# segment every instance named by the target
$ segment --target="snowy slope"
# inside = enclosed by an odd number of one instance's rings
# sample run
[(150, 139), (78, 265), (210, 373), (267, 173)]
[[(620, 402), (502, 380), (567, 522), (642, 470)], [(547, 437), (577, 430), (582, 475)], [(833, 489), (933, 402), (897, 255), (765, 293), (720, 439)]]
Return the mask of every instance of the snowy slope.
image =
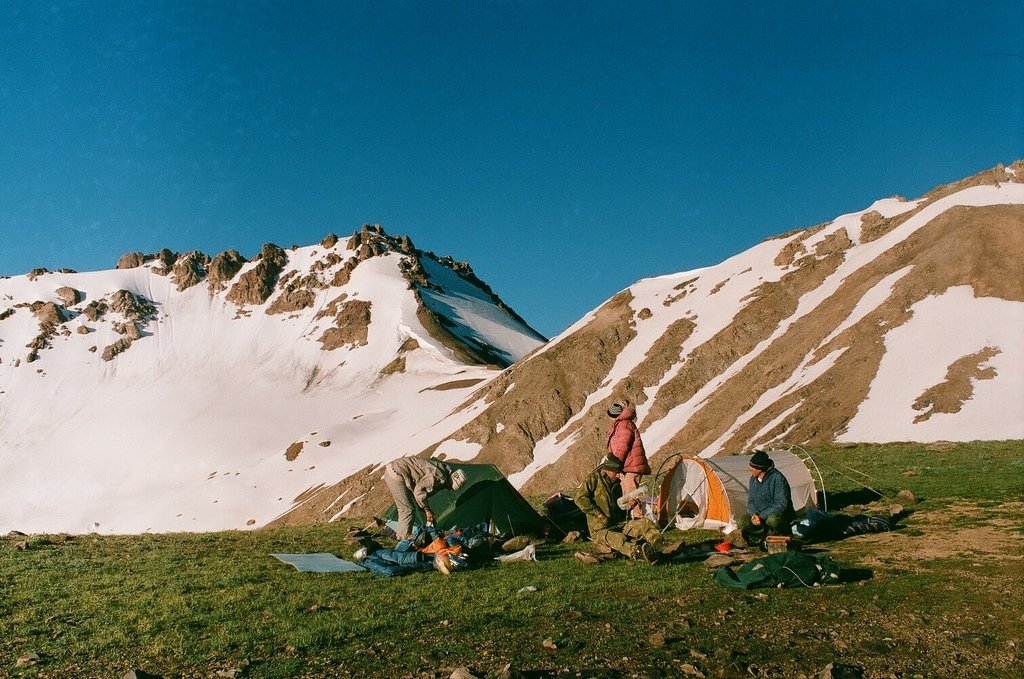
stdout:
[[(171, 276), (158, 274), (153, 262), (135, 268), (85, 273), (51, 273), (0, 280), (0, 312), (14, 311), (0, 323), (0, 495), (0, 530), (125, 532), (220, 529), (262, 525), (290, 507), (295, 497), (308, 489), (404, 454), (412, 454), (459, 423), (457, 418), (437, 423), (475, 388), (499, 373), (492, 367), (466, 364), (420, 323), (417, 300), (400, 268), (403, 252), (386, 252), (357, 263), (345, 285), (319, 287), (311, 307), (272, 315), (266, 312), (277, 295), (262, 304), (240, 306), (200, 284), (179, 292)], [(456, 325), (480, 323), (475, 335), (512, 360), (541, 344), (536, 333), (474, 293), (475, 287), (435, 262), (429, 272), (440, 280), (431, 294), (444, 302)], [(82, 311), (89, 302), (109, 298), (120, 289), (150, 300), (157, 311), (128, 349), (111, 360), (102, 360), (102, 350), (122, 337), (113, 326), (126, 319), (112, 310), (93, 323)], [(320, 340), (333, 319), (319, 314), (340, 296), (371, 305), (365, 340), (326, 351)], [(26, 345), (40, 333), (40, 321), (25, 304), (39, 301), (63, 304), (56, 291), (65, 286), (79, 291), (85, 299), (66, 307), (71, 316), (30, 363)], [(332, 247), (312, 246), (288, 251), (286, 270), (305, 275), (330, 252), (339, 261), (320, 270), (325, 281), (354, 257), (342, 239)], [(251, 261), (239, 271), (236, 281), (258, 264)], [(299, 453), (285, 454), (296, 442), (303, 444)], [(400, 356), (400, 370), (384, 370)], [(456, 388), (436, 388), (456, 381)]]

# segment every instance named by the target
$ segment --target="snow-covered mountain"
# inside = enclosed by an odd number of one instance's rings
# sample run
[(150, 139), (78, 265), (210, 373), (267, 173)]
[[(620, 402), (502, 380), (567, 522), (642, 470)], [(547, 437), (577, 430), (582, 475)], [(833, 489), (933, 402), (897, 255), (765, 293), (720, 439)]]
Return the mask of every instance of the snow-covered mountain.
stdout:
[(465, 417), (447, 415), (478, 387), (544, 341), (464, 265), (417, 250), (408, 239), (391, 238), (377, 226), (366, 226), (347, 240), (330, 236), (317, 245), (286, 250), (270, 244), (250, 263), (231, 250), (212, 258), (197, 252), (124, 255), (115, 270), (87, 273), (35, 271), (0, 282), (0, 530), (125, 532), (223, 529), (262, 525), (288, 509), (303, 492), (400, 455), (413, 454), (460, 426)]
[(641, 431), (655, 466), (672, 453), (728, 454), (775, 442), (1024, 439), (1024, 163), (1016, 162), (934, 190), (917, 200), (886, 199), (834, 221), (770, 239), (714, 267), (638, 281), (546, 344), (463, 265), (433, 256), (370, 226), (348, 238), (285, 251), (268, 245), (257, 260), (245, 263), (236, 253), (127, 255), (116, 270), (92, 273), (40, 273), (0, 281), (0, 529), (128, 532), (214, 529), (318, 521), (378, 511), (388, 500), (380, 466), (398, 455), (418, 454), (495, 463), (527, 494), (572, 488), (604, 452), (608, 404), (626, 400), (637, 406)]
[[(613, 401), (629, 401), (637, 406), (639, 426), (654, 468), (670, 454), (687, 451), (708, 455), (735, 453), (774, 443), (1024, 439), (1024, 164), (1019, 161), (937, 189), (914, 201), (891, 197), (830, 222), (770, 239), (716, 266), (639, 281), (606, 302), (550, 342), (485, 385), (452, 415), (468, 420), (426, 453), (494, 463), (527, 495), (572, 488), (603, 456), (609, 420), (604, 412)], [(283, 521), (322, 520), (335, 497), (363, 497), (351, 511), (365, 514), (388, 501), (378, 470), (371, 470), (306, 496)]]

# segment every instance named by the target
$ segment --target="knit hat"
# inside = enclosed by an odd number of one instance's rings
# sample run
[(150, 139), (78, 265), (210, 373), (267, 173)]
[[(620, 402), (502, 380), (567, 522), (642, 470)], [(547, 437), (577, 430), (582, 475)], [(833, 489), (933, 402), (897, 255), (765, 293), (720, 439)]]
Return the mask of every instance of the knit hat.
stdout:
[(760, 471), (766, 471), (770, 469), (774, 466), (774, 463), (767, 453), (762, 450), (756, 450), (752, 456), (749, 463), (749, 466)]
[(614, 403), (608, 408), (607, 412), (608, 416), (613, 417), (618, 417), (623, 412), (624, 408), (620, 403)]
[(451, 477), (451, 486), (452, 490), (457, 491), (459, 490), (461, 486), (465, 483), (466, 479), (466, 475), (464, 471), (460, 469), (453, 471)]
[(614, 456), (608, 456), (603, 461), (599, 468), (606, 470), (621, 473), (623, 470), (623, 462)]

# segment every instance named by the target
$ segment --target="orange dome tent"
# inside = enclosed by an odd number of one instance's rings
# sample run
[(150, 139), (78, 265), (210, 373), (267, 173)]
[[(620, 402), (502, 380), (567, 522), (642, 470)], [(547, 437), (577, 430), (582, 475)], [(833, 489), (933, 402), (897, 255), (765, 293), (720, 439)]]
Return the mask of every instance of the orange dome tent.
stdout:
[[(705, 458), (684, 454), (666, 473), (661, 483), (657, 506), (658, 524), (663, 527), (673, 524), (679, 529), (706, 528), (729, 530), (735, 527), (736, 519), (745, 513), (750, 475), (749, 466), (750, 455), (720, 456)], [(766, 451), (789, 482), (795, 511), (817, 506), (817, 493), (812, 476), (803, 460), (790, 451)]]

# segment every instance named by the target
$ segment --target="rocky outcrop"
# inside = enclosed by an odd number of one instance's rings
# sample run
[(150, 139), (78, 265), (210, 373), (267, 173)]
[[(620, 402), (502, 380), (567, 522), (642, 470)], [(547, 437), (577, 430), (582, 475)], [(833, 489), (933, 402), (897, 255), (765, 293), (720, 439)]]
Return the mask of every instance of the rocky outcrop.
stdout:
[(126, 337), (116, 341), (112, 344), (105, 347), (101, 355), (103, 361), (109, 362), (117, 356), (127, 350), (132, 345), (132, 340)]
[(284, 250), (273, 244), (269, 243), (264, 245), (255, 267), (244, 273), (228, 293), (226, 299), (240, 306), (251, 305), (259, 305), (265, 303), (273, 293), (279, 276), (287, 261), (287, 255)]
[(353, 348), (366, 345), (368, 340), (368, 331), (371, 318), (371, 303), (363, 300), (350, 300), (341, 305), (335, 317), (335, 326), (327, 329), (320, 338), (323, 350), (329, 351), (347, 346)]
[(306, 289), (285, 289), (274, 301), (267, 309), (266, 314), (271, 315), (296, 312), (313, 306), (316, 300), (316, 294), (310, 290)]
[(139, 252), (130, 252), (122, 255), (119, 259), (116, 265), (115, 269), (127, 269), (136, 268), (142, 265), (145, 261), (143, 253)]
[(75, 305), (84, 299), (84, 294), (72, 287), (64, 286), (57, 289), (55, 293), (62, 303), (64, 307), (70, 307)]
[(172, 278), (179, 292), (198, 284), (206, 277), (207, 267), (210, 261), (209, 257), (200, 251), (191, 251), (174, 261), (172, 269)]
[(207, 267), (207, 275), (208, 283), (211, 294), (215, 294), (226, 289), (228, 281), (235, 277), (247, 261), (236, 250), (232, 249), (223, 252), (214, 257)]
[(109, 308), (109, 306), (105, 300), (96, 300), (91, 302), (83, 309), (82, 314), (91, 321), (94, 322), (98, 320)]
[(29, 307), (32, 312), (39, 320), (41, 324), (57, 325), (65, 322), (68, 318), (66, 311), (61, 306), (51, 302), (35, 302)]
[(119, 313), (129, 320), (147, 323), (157, 312), (154, 303), (141, 295), (137, 295), (127, 290), (122, 289), (114, 293), (111, 300), (110, 307), (113, 311)]

